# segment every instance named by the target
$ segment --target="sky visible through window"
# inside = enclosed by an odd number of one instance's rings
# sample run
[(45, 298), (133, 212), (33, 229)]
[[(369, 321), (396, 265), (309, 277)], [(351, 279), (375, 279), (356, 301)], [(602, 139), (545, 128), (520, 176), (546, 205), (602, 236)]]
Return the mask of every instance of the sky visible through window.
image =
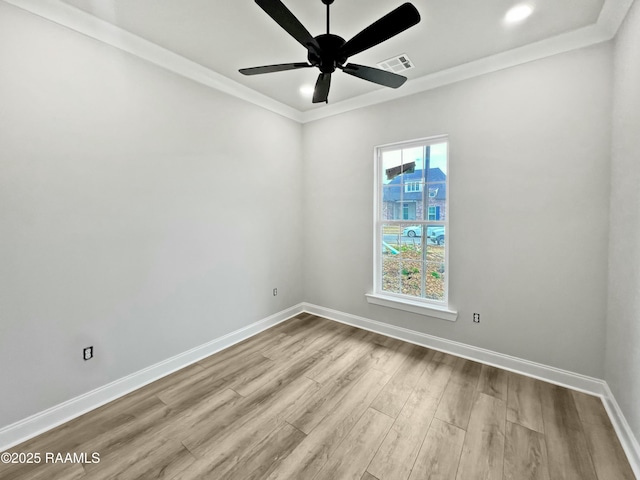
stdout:
[[(424, 147), (419, 146), (409, 148), (387, 151), (383, 152), (383, 168), (384, 170), (416, 161), (415, 170), (423, 170), (425, 165), (424, 154)], [(443, 173), (447, 174), (447, 143), (439, 143), (430, 145), (430, 168), (439, 168)], [(383, 183), (388, 184), (392, 179), (383, 178)]]

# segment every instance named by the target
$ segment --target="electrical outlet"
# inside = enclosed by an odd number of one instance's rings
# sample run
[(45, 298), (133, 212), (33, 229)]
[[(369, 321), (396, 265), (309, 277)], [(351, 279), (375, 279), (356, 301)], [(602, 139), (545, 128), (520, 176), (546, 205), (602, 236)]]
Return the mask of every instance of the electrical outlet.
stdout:
[(273, 288), (273, 296), (277, 296), (278, 292), (277, 288)]
[(474, 313), (473, 316), (473, 322), (476, 323), (480, 323), (480, 314), (478, 313)]
[(93, 350), (93, 346), (91, 346), (83, 349), (83, 359), (86, 361), (92, 358), (94, 353)]

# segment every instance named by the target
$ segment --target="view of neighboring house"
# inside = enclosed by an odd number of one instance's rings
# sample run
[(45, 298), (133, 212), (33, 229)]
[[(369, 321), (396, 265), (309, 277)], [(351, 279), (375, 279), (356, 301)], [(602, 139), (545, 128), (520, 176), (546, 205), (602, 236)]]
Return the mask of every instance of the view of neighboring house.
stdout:
[[(426, 178), (423, 178), (423, 169), (417, 169), (413, 172), (397, 176), (384, 186), (383, 199), (383, 214), (385, 219), (404, 220), (417, 220), (445, 221), (446, 175), (440, 168), (429, 168), (426, 173)], [(423, 217), (424, 212), (423, 207), (425, 199), (427, 203), (427, 215)]]

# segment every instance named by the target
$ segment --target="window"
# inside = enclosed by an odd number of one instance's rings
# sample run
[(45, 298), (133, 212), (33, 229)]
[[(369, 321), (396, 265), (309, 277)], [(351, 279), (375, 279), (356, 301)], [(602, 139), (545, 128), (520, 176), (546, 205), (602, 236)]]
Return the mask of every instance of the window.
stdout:
[(447, 311), (448, 291), (448, 137), (437, 137), (376, 148), (374, 288), (373, 296), (439, 308)]
[(423, 188), (423, 184), (422, 184), (418, 182), (412, 182), (405, 184), (405, 191), (406, 193), (415, 192), (421, 192)]

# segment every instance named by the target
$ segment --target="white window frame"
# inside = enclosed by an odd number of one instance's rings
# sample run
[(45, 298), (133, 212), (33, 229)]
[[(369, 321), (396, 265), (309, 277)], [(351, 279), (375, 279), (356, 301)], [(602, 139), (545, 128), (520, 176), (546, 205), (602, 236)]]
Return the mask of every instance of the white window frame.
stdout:
[[(451, 321), (455, 321), (458, 313), (449, 306), (450, 237), (449, 223), (450, 215), (449, 160), (451, 155), (449, 139), (447, 135), (440, 135), (431, 137), (377, 146), (374, 150), (374, 243), (373, 262), (374, 278), (373, 293), (366, 293), (366, 298), (369, 303)], [(447, 142), (447, 171), (445, 183), (447, 195), (446, 202), (446, 213), (444, 221), (433, 221), (438, 224), (444, 225), (447, 237), (445, 252), (445, 290), (444, 297), (441, 301), (384, 291), (382, 289), (382, 231), (383, 225), (395, 224), (402, 225), (407, 224), (407, 220), (383, 220), (382, 208), (383, 204), (382, 195), (383, 175), (382, 154), (386, 151), (438, 144)], [(421, 220), (417, 222), (425, 225), (423, 232), (432, 221)], [(422, 207), (428, 209), (428, 204)]]

